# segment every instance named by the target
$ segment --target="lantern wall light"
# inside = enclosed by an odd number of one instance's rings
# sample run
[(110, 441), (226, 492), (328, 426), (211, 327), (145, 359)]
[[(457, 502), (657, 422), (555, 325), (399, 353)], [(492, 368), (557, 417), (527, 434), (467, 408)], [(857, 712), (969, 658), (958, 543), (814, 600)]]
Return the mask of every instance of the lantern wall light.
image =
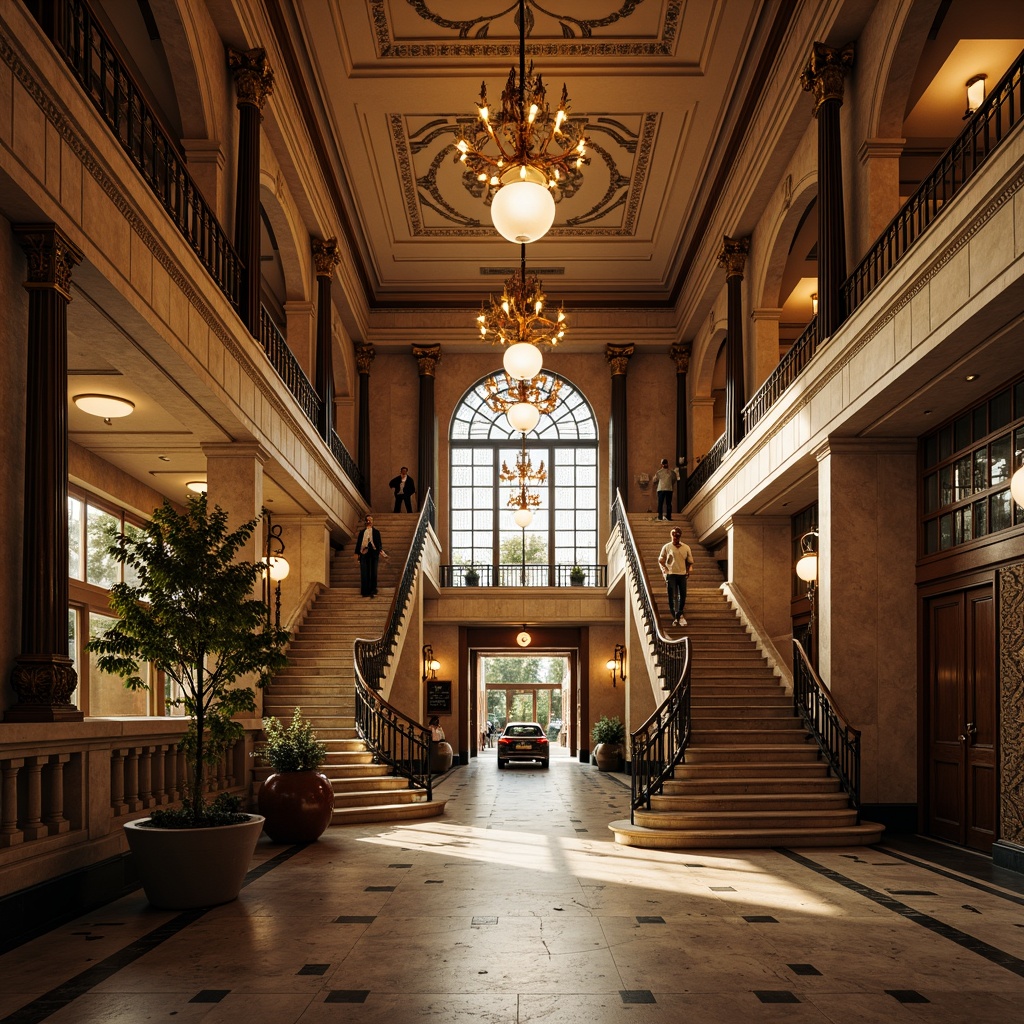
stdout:
[(615, 644), (613, 657), (607, 661), (606, 666), (610, 673), (613, 687), (615, 687), (617, 678), (625, 682), (626, 678), (625, 668), (626, 648), (624, 644)]

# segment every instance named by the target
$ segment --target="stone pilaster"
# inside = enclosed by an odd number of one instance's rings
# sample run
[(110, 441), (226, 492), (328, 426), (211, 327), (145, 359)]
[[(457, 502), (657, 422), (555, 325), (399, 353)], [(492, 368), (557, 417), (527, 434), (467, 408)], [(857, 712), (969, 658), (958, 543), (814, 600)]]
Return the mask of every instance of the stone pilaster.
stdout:
[(611, 369), (611, 405), (610, 438), (612, 475), (611, 486), (612, 501), (617, 490), (621, 492), (624, 502), (628, 502), (629, 487), (628, 454), (628, 443), (627, 376), (629, 358), (634, 354), (634, 345), (609, 345), (605, 349), (605, 357)]
[(726, 271), (727, 279), (726, 401), (726, 426), (727, 446), (731, 449), (742, 440), (744, 433), (742, 412), (746, 401), (742, 322), (742, 280), (750, 244), (750, 238), (737, 239), (724, 236), (723, 248), (718, 257), (718, 263)]
[(425, 500), (428, 490), (433, 491), (435, 487), (436, 445), (435, 380), (436, 370), (441, 358), (441, 345), (423, 346), (412, 345), (412, 352), (418, 363), (420, 386), (419, 398), (418, 451), (418, 462), (417, 499), (420, 504)]
[(332, 343), (333, 339), (331, 289), (334, 272), (340, 261), (335, 238), (325, 240), (313, 240), (312, 246), (314, 263), (317, 280), (317, 316), (315, 388), (320, 402), (317, 427), (320, 434), (329, 445), (333, 424), (334, 402), (334, 384)]

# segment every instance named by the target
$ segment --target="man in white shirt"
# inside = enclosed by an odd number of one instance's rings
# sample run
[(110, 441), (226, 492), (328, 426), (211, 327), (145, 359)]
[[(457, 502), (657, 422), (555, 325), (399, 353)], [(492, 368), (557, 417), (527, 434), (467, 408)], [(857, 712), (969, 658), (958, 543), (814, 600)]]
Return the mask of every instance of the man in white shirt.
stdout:
[(670, 521), (672, 517), (672, 502), (675, 485), (680, 478), (679, 468), (669, 469), (668, 458), (661, 460), (660, 468), (653, 474), (656, 488), (658, 505), (658, 521), (665, 519)]
[(687, 587), (687, 580), (693, 565), (692, 552), (688, 545), (681, 541), (681, 530), (674, 527), (671, 531), (671, 540), (663, 546), (658, 558), (658, 562), (667, 585), (668, 599), (673, 626), (687, 626), (687, 621), (683, 616)]

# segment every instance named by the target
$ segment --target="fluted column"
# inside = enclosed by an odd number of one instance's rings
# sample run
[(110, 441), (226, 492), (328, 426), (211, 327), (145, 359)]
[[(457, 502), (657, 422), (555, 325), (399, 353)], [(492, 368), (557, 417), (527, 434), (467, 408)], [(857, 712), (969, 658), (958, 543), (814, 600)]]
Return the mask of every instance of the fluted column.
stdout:
[(355, 346), (355, 356), (359, 379), (358, 429), (357, 434), (357, 463), (363, 476), (364, 484), (363, 496), (367, 501), (371, 500), (370, 474), (371, 452), (370, 419), (370, 369), (375, 356), (375, 350), (371, 344), (360, 344)]
[(819, 341), (831, 336), (847, 316), (841, 289), (846, 276), (845, 212), (844, 207), (840, 123), (840, 111), (843, 99), (845, 75), (853, 65), (854, 47), (852, 42), (841, 48), (833, 48), (815, 41), (810, 59), (799, 78), (803, 89), (813, 93), (818, 130), (818, 333)]
[(26, 419), (22, 578), (19, 596), (21, 608), (21, 652), (15, 661), (10, 681), (19, 701), (5, 713), (5, 721), (79, 721), (85, 716), (70, 700), (77, 686), (77, 676), (68, 652), (68, 589), (69, 567), (68, 538), (67, 321), (72, 269), (82, 260), (82, 253), (54, 224), (17, 224), (14, 229), (27, 258), (29, 303), (27, 333), (28, 354), (26, 388), (28, 411)]
[(688, 434), (687, 376), (692, 347), (692, 342), (672, 344), (669, 354), (676, 364), (677, 391), (676, 402), (676, 456), (684, 461), (679, 465), (680, 478), (677, 484), (677, 512), (681, 512), (686, 500), (686, 480), (688, 473)]
[(314, 240), (312, 244), (314, 264), (317, 281), (317, 318), (315, 370), (315, 389), (320, 402), (317, 426), (321, 436), (329, 443), (333, 424), (334, 402), (334, 384), (332, 354), (332, 315), (331, 286), (335, 269), (340, 262), (336, 239), (331, 238), (326, 240)]
[(725, 236), (723, 240), (723, 249), (718, 258), (719, 265), (726, 269), (727, 279), (726, 407), (726, 427), (727, 447), (731, 449), (741, 441), (744, 435), (744, 427), (742, 414), (745, 403), (745, 383), (742, 320), (742, 293), (741, 288), (746, 259), (750, 242), (749, 238), (735, 239)]
[(418, 444), (418, 502), (423, 502), (429, 489), (432, 493), (435, 487), (434, 472), (436, 458), (435, 397), (434, 388), (436, 368), (441, 358), (441, 345), (423, 346), (414, 345), (411, 350), (418, 363), (420, 383), (419, 401)]
[(610, 426), (611, 464), (611, 492), (608, 503), (614, 501), (616, 489), (620, 491), (628, 507), (628, 462), (627, 447), (628, 443), (627, 382), (628, 361), (634, 352), (634, 345), (609, 345), (605, 349), (605, 357), (611, 369), (611, 419)]
[(259, 330), (261, 269), (260, 264), (260, 210), (259, 187), (260, 163), (260, 128), (263, 106), (273, 87), (273, 73), (269, 66), (265, 50), (258, 48), (242, 51), (228, 47), (228, 66), (234, 76), (239, 116), (235, 213), (235, 247), (244, 268), (241, 284), (239, 314), (252, 335), (258, 338)]

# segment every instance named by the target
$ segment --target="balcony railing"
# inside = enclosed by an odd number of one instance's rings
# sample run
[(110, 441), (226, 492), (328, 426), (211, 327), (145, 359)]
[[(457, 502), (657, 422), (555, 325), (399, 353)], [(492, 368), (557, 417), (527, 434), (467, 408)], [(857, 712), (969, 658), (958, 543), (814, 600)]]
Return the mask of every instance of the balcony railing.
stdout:
[[(607, 566), (603, 564), (589, 564), (575, 566), (571, 563), (548, 564), (544, 563), (501, 563), (496, 565), (484, 564), (449, 564), (440, 566), (440, 580), (443, 587), (561, 587), (574, 586), (596, 588), (607, 587)], [(581, 572), (575, 573), (577, 567)]]
[(260, 325), (260, 342), (273, 367), (290, 392), (299, 404), (307, 418), (315, 425), (318, 419), (320, 404), (320, 400), (302, 368), (288, 346), (284, 337), (265, 308), (261, 306)]
[(745, 433), (751, 431), (760, 420), (804, 370), (817, 350), (818, 346), (818, 319), (815, 315), (809, 324), (753, 398), (743, 409), (743, 416)]
[(723, 434), (701, 460), (686, 480), (686, 501), (690, 500), (717, 470), (721, 464), (727, 449), (727, 435)]

